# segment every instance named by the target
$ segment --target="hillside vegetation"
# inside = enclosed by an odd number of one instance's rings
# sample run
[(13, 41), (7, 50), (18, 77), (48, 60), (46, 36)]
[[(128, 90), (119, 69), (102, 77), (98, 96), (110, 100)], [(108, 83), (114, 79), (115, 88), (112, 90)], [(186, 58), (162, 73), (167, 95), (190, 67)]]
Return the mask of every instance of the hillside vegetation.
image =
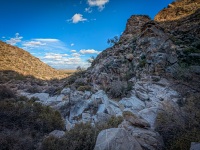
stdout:
[(200, 0), (178, 0), (174, 2), (173, 2), (166, 7), (168, 8), (165, 8), (158, 13), (155, 17), (154, 20), (157, 21), (161, 22), (164, 21), (170, 21), (177, 20), (190, 15), (194, 13), (200, 6)]
[(2, 71), (11, 70), (23, 75), (27, 76), (28, 75), (36, 77), (34, 78), (43, 79), (47, 79), (47, 80), (55, 78), (63, 78), (69, 75), (67, 73), (66, 71), (59, 71), (55, 69), (52, 68), (46, 64), (41, 61), (37, 58), (33, 56), (29, 53), (24, 50), (14, 46), (12, 46), (1, 41), (0, 42), (0, 70)]

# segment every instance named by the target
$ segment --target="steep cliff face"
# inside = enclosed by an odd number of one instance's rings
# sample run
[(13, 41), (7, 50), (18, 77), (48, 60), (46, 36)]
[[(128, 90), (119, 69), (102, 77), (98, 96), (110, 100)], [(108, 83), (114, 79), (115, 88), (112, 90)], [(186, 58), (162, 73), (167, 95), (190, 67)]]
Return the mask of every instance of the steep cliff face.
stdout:
[[(97, 56), (92, 65), (87, 71), (85, 79), (93, 84), (98, 85), (109, 93), (114, 83), (118, 81), (129, 83), (130, 79), (140, 80), (146, 78), (162, 77), (174, 79), (181, 78), (192, 81), (191, 76), (197, 77), (194, 82), (199, 79), (200, 67), (200, 56), (199, 52), (200, 40), (200, 30), (199, 26), (200, 22), (199, 17), (200, 17), (199, 0), (182, 0), (184, 1), (174, 2), (168, 6), (169, 8), (163, 10), (155, 17), (155, 21), (151, 20), (148, 16), (140, 15), (135, 15), (130, 17), (127, 22), (125, 30), (121, 36), (119, 42), (115, 43), (115, 45), (105, 50)], [(184, 14), (176, 13), (180, 8), (188, 10)], [(164, 19), (168, 14), (172, 17)], [(199, 88), (198, 83), (194, 87)], [(189, 8), (194, 8), (189, 12)], [(176, 16), (172, 15), (175, 13), (177, 14)]]
[(136, 80), (140, 80), (146, 78), (151, 78), (155, 76), (165, 76), (168, 74), (172, 74), (176, 71), (174, 68), (178, 66), (177, 62), (178, 62), (177, 54), (176, 52), (178, 48), (170, 38), (170, 37), (160, 25), (154, 21), (151, 21), (148, 16), (132, 16), (128, 21), (124, 32), (120, 38), (119, 42), (112, 47), (107, 49), (100, 54), (98, 56), (92, 64), (92, 66), (88, 69), (86, 78), (91, 82), (95, 84), (99, 84), (109, 92), (115, 82), (118, 81), (129, 83), (130, 78), (135, 78)]

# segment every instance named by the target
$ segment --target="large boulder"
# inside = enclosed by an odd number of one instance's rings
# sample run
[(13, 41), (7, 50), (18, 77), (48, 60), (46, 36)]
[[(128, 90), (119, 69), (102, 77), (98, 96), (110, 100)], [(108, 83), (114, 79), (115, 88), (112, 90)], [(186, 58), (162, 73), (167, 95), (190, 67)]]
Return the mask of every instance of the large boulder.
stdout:
[(140, 111), (138, 114), (149, 123), (152, 129), (156, 128), (155, 127), (155, 124), (159, 109), (156, 107), (150, 107), (152, 108), (147, 108)]
[(191, 145), (190, 150), (200, 150), (200, 143), (192, 142)]
[[(139, 122), (139, 124), (135, 124), (135, 121), (129, 118), (126, 118), (119, 126), (120, 128), (124, 128), (125, 129), (136, 139), (143, 149), (148, 150), (161, 150), (164, 146), (163, 140), (161, 136), (156, 131), (149, 129), (141, 128), (142, 126), (140, 125), (145, 125), (146, 123)], [(138, 126), (139, 125), (141, 126)]]
[(62, 138), (65, 134), (65, 132), (60, 130), (55, 130), (51, 132), (50, 131), (49, 136), (53, 136), (57, 138)]
[(124, 98), (118, 102), (120, 103), (120, 104), (124, 106), (124, 108), (128, 108), (133, 112), (137, 112), (145, 108), (145, 103), (139, 99), (135, 96), (134, 95), (129, 98)]
[(89, 105), (87, 101), (81, 100), (83, 101), (81, 101), (77, 103), (73, 106), (71, 107), (69, 121), (72, 122), (70, 121), (74, 120), (78, 121), (80, 118), (79, 118), (86, 108), (88, 108)]
[(93, 103), (98, 105), (98, 103), (106, 104), (105, 105), (105, 107), (107, 107), (109, 103), (109, 100), (106, 94), (103, 90), (99, 90), (99, 91), (94, 94), (93, 94), (91, 98)]
[(159, 150), (163, 149), (164, 145), (162, 137), (156, 132), (152, 130), (149, 130), (136, 127), (133, 127), (130, 132), (133, 137), (135, 137), (135, 138), (144, 149), (153, 150)]
[(141, 146), (140, 145), (135, 138), (128, 133), (125, 129), (119, 128), (110, 128), (112, 129), (107, 129), (100, 132), (97, 138), (96, 144), (94, 150), (142, 150)]

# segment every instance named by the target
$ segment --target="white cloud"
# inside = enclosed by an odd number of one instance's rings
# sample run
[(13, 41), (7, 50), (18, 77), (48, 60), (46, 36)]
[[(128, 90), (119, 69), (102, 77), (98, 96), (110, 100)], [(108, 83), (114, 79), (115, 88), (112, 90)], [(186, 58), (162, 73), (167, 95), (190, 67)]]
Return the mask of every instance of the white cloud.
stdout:
[(38, 57), (42, 60), (42, 61), (55, 68), (60, 69), (75, 69), (79, 66), (86, 68), (89, 67), (90, 64), (84, 60), (80, 57), (81, 55), (77, 53), (73, 53), (70, 57), (68, 54), (52, 53), (46, 53), (45, 56)]
[(2, 36), (3, 39), (5, 39), (5, 36)]
[(48, 39), (43, 38), (39, 38), (37, 39), (33, 39), (29, 41), (23, 41), (22, 44), (22, 48), (29, 51), (29, 50), (33, 50), (34, 49), (36, 51), (42, 50), (46, 52), (57, 52), (64, 51), (64, 52), (69, 50), (65, 44), (61, 41), (57, 39), (53, 39), (47, 38)]
[(72, 53), (72, 56), (75, 57), (79, 57), (82, 56), (78, 53)]
[(30, 47), (30, 48), (42, 46), (46, 45), (46, 43), (43, 43), (39, 41), (29, 41), (22, 44), (24, 47)]
[(66, 21), (72, 21), (72, 23), (77, 24), (75, 23), (87, 21), (87, 19), (82, 17), (84, 16), (81, 14), (75, 13), (77, 14), (73, 14), (75, 15), (70, 19)]
[(97, 6), (100, 11), (102, 11), (104, 9), (105, 5), (105, 4), (109, 2), (109, 0), (87, 0), (88, 3), (90, 7), (92, 7)]
[(85, 8), (85, 12), (90, 13), (92, 13), (92, 11), (91, 7), (87, 7), (89, 8)]
[(76, 50), (72, 50), (69, 52), (73, 53), (76, 53)]
[(83, 54), (99, 54), (100, 52), (93, 49), (89, 49), (85, 50), (87, 49), (84, 49), (80, 50), (80, 53)]
[(76, 44), (72, 43), (70, 45), (71, 47), (75, 45)]
[(68, 54), (64, 54), (54, 53), (46, 53), (44, 57), (42, 58), (47, 59), (60, 60), (61, 60), (67, 56), (68, 56)]
[(16, 33), (14, 38), (10, 38), (9, 40), (6, 40), (6, 43), (13, 45), (15, 45), (20, 42), (21, 42), (21, 41), (23, 37), (18, 35), (20, 34), (18, 33)]
[(57, 39), (43, 38), (37, 38), (39, 39), (35, 39), (33, 40), (44, 42), (59, 42), (59, 40)]

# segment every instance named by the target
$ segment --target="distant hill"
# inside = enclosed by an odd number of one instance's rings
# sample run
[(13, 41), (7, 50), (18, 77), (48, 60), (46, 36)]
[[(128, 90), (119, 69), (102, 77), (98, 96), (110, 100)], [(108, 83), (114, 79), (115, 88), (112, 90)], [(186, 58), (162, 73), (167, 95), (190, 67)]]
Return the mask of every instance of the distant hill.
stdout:
[(15, 46), (10, 45), (0, 41), (0, 71), (5, 71), (9, 70), (14, 71), (21, 74), (26, 76), (29, 75), (39, 79), (49, 79), (66, 77), (67, 75), (65, 71), (59, 71), (49, 66), (41, 61), (37, 58), (33, 56), (29, 53), (26, 51)]

